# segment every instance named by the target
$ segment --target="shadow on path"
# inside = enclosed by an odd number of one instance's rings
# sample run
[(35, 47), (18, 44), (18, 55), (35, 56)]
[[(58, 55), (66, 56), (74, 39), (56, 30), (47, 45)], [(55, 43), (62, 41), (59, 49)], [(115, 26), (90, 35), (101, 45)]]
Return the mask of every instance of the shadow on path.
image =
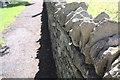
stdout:
[(41, 22), (42, 20), (41, 33), (42, 33), (41, 38), (38, 42), (39, 42), (41, 46), (40, 47), (38, 50), (37, 59), (39, 59), (39, 64), (38, 67), (39, 65), (39, 70), (35, 76), (35, 79), (40, 78), (57, 78), (56, 70), (55, 63), (53, 57), (53, 55), (51, 45), (50, 34), (48, 28), (48, 17), (45, 3), (43, 3), (43, 8)]
[(39, 13), (34, 15), (31, 17), (33, 18), (38, 16), (42, 13)]

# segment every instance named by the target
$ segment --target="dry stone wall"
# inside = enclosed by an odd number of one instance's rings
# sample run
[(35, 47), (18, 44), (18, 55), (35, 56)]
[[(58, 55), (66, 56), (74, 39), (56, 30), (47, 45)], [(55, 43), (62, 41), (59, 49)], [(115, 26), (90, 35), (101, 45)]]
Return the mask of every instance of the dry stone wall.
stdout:
[(119, 39), (120, 41), (119, 26), (119, 22), (108, 19), (110, 18), (108, 14), (104, 12), (102, 12), (96, 16), (94, 19), (91, 14), (87, 12), (88, 5), (84, 2), (79, 2), (81, 3), (75, 2), (71, 3), (61, 2), (46, 2), (48, 15), (49, 28), (51, 37), (53, 53), (56, 64), (58, 77), (63, 78), (88, 78), (86, 79), (93, 78), (101, 79), (104, 78), (114, 78), (119, 79), (120, 77), (120, 46)]

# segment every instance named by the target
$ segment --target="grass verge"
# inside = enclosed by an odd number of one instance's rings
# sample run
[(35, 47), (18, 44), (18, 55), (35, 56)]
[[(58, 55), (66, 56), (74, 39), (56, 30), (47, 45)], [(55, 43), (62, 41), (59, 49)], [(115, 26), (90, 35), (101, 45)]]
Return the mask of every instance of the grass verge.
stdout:
[[(0, 33), (1, 33), (3, 29), (9, 25), (14, 19), (14, 17), (18, 15), (25, 7), (25, 5), (29, 2), (25, 1), (23, 2), (14, 2), (10, 3), (7, 7), (1, 8), (0, 9)], [(0, 46), (4, 43), (4, 39), (3, 41), (2, 37), (0, 37)]]

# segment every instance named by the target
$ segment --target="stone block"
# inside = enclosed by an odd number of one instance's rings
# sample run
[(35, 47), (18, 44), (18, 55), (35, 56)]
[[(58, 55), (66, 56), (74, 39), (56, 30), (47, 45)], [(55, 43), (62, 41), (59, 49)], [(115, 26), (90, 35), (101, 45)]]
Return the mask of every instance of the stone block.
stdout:
[(68, 32), (71, 28), (72, 30), (73, 23), (79, 21), (81, 19), (90, 18), (91, 20), (92, 17), (89, 13), (84, 10), (83, 10), (79, 12), (77, 12), (72, 16), (70, 20), (68, 20), (65, 24), (65, 30)]
[(106, 37), (111, 36), (115, 34), (118, 34), (119, 30), (118, 27), (119, 29), (118, 22), (110, 20), (106, 20), (104, 21), (99, 25), (101, 26), (97, 28), (99, 29), (95, 29), (94, 32), (91, 33), (90, 38), (90, 42), (89, 40), (90, 46), (91, 46), (101, 39), (105, 38)]
[(97, 15), (94, 19), (94, 22), (97, 23), (100, 21), (101, 21), (106, 18), (109, 19), (110, 18), (108, 14), (104, 12), (101, 12), (101, 13)]

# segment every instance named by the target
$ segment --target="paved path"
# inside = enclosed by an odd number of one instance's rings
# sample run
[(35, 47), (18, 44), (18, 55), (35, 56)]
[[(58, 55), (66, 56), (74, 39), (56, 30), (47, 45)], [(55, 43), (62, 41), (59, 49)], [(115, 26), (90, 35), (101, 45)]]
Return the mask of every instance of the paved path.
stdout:
[(18, 16), (17, 15), (14, 21), (2, 32), (4, 33), (2, 33), (5, 40), (7, 46), (10, 47), (10, 52), (7, 54), (1, 57), (0, 58), (0, 77), (9, 78), (34, 78), (36, 74), (39, 70), (38, 64), (39, 62), (40, 61), (36, 59), (37, 49), (39, 48), (39, 44), (35, 42), (41, 37), (39, 37), (40, 35), (41, 20), (41, 16), (40, 14), (42, 11), (42, 4), (43, 4), (42, 0), (34, 0), (30, 1), (31, 5), (26, 6), (26, 7)]

